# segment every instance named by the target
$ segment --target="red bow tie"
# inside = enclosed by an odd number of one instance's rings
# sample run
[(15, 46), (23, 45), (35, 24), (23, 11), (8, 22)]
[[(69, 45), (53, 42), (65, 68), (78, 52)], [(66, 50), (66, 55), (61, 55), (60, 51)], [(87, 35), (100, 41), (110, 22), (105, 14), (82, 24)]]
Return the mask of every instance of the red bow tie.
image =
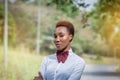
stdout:
[(63, 64), (64, 63), (68, 56), (68, 51), (63, 51), (65, 52), (61, 51), (57, 51), (57, 56), (58, 62), (61, 62), (61, 60)]

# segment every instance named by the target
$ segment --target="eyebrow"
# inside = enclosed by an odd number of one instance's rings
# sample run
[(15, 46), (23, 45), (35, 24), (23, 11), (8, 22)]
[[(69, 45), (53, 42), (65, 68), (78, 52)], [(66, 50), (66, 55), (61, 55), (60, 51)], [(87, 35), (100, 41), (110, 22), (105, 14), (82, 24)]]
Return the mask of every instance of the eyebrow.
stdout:
[[(65, 34), (61, 32), (59, 33), (58, 34), (58, 35), (63, 34)], [(55, 32), (54, 35), (56, 35)]]

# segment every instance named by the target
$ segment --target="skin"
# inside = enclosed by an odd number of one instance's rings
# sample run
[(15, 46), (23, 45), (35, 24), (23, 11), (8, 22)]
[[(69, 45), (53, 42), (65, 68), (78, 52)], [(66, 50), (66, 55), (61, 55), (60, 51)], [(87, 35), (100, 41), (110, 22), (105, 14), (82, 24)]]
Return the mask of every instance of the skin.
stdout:
[[(70, 48), (70, 42), (72, 41), (69, 41), (73, 38), (72, 34), (69, 33), (66, 27), (62, 26), (59, 26), (61, 27), (57, 27), (55, 30), (54, 35), (54, 42), (57, 50), (60, 51), (68, 51)], [(38, 77), (37, 75), (34, 79), (35, 80), (43, 80), (42, 75), (41, 77), (41, 73), (40, 72)]]
[(54, 42), (57, 50), (60, 51), (68, 51), (70, 48), (70, 41), (73, 37), (72, 38), (72, 34), (69, 33), (66, 27), (62, 26), (60, 26), (56, 28), (54, 34)]
[(36, 76), (35, 76), (33, 80), (43, 80), (41, 73), (39, 72), (38, 74), (40, 75)]

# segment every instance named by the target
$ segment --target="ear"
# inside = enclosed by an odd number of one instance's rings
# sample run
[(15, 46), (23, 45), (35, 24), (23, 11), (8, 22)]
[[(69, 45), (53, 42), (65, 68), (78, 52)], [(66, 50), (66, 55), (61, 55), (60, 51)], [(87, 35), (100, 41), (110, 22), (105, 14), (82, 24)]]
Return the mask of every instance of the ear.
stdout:
[(70, 43), (73, 38), (73, 35), (71, 34), (70, 33), (69, 38)]

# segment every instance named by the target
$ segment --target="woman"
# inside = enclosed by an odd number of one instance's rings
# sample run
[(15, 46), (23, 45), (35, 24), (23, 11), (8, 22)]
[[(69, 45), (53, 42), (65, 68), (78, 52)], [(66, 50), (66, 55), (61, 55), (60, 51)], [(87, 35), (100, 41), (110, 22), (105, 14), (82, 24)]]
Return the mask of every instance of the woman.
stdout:
[(74, 35), (74, 27), (72, 23), (71, 22), (62, 20), (63, 21), (58, 21), (56, 25), (56, 27), (54, 33), (54, 42), (56, 47), (56, 51), (55, 54), (50, 55), (44, 58), (44, 59), (41, 65), (40, 70), (39, 77), (35, 77), (35, 79), (33, 80), (80, 80), (82, 74), (85, 66), (85, 64), (84, 60), (80, 57), (78, 56), (72, 51), (71, 46), (70, 44), (73, 39)]

